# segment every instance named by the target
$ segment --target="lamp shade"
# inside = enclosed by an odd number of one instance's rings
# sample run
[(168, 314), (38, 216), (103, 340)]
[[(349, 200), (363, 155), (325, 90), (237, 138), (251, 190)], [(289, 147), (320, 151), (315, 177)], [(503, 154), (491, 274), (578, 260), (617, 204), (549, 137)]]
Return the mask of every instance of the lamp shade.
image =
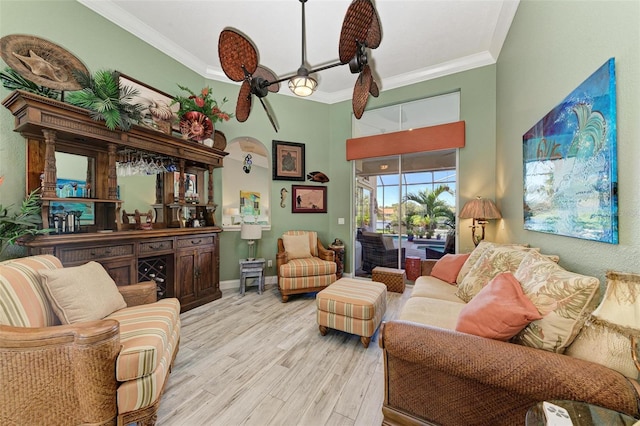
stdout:
[(291, 91), (296, 95), (301, 97), (305, 97), (311, 95), (315, 90), (317, 86), (317, 81), (313, 78), (308, 75), (308, 71), (303, 67), (298, 69), (297, 74), (289, 79), (288, 85)]
[(496, 219), (502, 218), (501, 214), (494, 202), (488, 199), (478, 197), (475, 199), (467, 202), (462, 209), (459, 215), (460, 218), (470, 218), (479, 220)]
[(262, 226), (258, 224), (251, 224), (243, 223), (241, 226), (241, 239), (246, 240), (257, 240), (261, 239), (262, 230)]

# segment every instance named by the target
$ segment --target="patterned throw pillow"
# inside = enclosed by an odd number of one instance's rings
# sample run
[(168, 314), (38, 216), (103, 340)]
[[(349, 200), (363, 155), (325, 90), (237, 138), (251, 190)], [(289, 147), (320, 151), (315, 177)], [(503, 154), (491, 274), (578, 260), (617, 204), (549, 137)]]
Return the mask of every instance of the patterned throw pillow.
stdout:
[(573, 342), (565, 351), (566, 355), (601, 364), (613, 369), (636, 381), (640, 376), (632, 355), (636, 351), (634, 340), (640, 341), (640, 274), (608, 271), (606, 275), (606, 287), (605, 294), (596, 310), (591, 314)]
[(514, 273), (518, 268), (529, 251), (536, 250), (518, 246), (505, 246), (495, 245), (495, 246), (484, 251), (484, 252), (469, 271), (460, 284), (455, 295), (467, 303), (482, 290), (483, 287), (499, 274), (505, 272), (509, 272)]
[(458, 285), (462, 283), (463, 280), (470, 270), (486, 250), (499, 246), (519, 248), (526, 248), (529, 246), (517, 244), (501, 244), (485, 241), (481, 241), (475, 249), (471, 252), (469, 257), (463, 265), (458, 274), (456, 281)]
[(523, 260), (515, 274), (516, 279), (522, 284), (525, 294), (530, 298), (544, 318), (533, 322), (514, 338), (515, 343), (559, 353), (563, 353), (566, 347), (572, 342), (596, 303), (598, 299), (600, 283), (597, 278), (583, 275), (567, 271), (552, 261), (547, 257), (536, 252), (530, 252)]

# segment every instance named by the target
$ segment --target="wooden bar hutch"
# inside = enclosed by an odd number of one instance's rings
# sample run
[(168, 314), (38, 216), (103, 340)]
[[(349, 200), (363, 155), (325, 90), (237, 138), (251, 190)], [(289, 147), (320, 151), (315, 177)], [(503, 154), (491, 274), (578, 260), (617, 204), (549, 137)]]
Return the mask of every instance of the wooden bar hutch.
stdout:
[[(65, 266), (79, 265), (93, 260), (102, 264), (119, 286), (154, 279), (158, 284), (160, 297), (175, 297), (180, 300), (183, 312), (221, 297), (219, 286), (219, 233), (223, 230), (215, 225), (213, 195), (213, 169), (222, 166), (226, 152), (142, 126), (135, 126), (129, 131), (109, 130), (103, 123), (91, 119), (87, 110), (65, 103), (22, 91), (14, 91), (2, 103), (15, 116), (15, 130), (26, 139), (26, 183), (28, 192), (41, 187), (43, 227), (49, 228), (54, 225), (49, 223), (54, 203), (92, 202), (95, 219), (92, 224), (78, 227), (80, 232), (43, 235), (25, 243), (30, 254), (52, 254), (59, 258)], [(129, 216), (121, 209), (123, 201), (118, 198), (117, 158), (123, 152), (132, 150), (171, 158), (180, 174), (178, 194), (174, 189), (174, 173), (158, 174), (156, 186), (155, 220), (152, 224), (129, 223)], [(83, 198), (61, 198), (57, 192), (56, 151), (88, 157), (87, 187), (91, 188)], [(204, 184), (205, 171), (208, 171), (206, 203), (185, 199), (185, 173), (195, 174)], [(184, 208), (205, 219), (206, 226), (185, 227)]]

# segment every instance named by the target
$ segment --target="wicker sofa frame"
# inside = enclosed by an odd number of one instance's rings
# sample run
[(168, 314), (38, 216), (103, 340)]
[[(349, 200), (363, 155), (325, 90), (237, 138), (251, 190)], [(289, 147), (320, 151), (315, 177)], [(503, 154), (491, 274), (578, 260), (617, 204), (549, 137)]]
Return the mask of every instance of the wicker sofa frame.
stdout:
[[(638, 382), (604, 366), (564, 355), (506, 342), (493, 340), (408, 321), (391, 321), (383, 324), (379, 340), (383, 353), (385, 391), (383, 407), (384, 425), (505, 425), (524, 424), (527, 411), (538, 402), (549, 400), (571, 400), (582, 401), (614, 410), (640, 419), (640, 386)], [(435, 261), (427, 260), (423, 263), (422, 275), (428, 275)]]
[[(72, 324), (30, 328), (0, 325), (0, 424), (12, 425), (43, 424), (65, 424), (124, 425), (135, 423), (141, 426), (155, 425), (160, 400), (179, 347), (178, 341), (157, 400), (152, 404), (134, 411), (117, 413), (116, 392), (119, 384), (116, 379), (116, 360), (121, 349), (119, 321), (111, 319)], [(128, 307), (153, 303), (157, 300), (156, 282), (144, 282), (118, 288)]]

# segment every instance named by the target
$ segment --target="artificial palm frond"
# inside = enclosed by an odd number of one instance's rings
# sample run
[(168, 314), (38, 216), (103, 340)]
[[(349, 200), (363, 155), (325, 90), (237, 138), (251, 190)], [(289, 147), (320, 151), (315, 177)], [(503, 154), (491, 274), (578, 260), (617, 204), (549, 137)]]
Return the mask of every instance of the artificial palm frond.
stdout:
[(15, 244), (17, 240), (27, 237), (49, 233), (50, 229), (40, 229), (42, 224), (41, 213), (41, 208), (40, 189), (38, 188), (27, 195), (20, 207), (19, 211), (10, 214), (7, 208), (0, 206), (0, 242), (2, 246), (2, 251), (9, 245)]
[(132, 99), (139, 94), (138, 90), (125, 86), (120, 85), (118, 71), (100, 70), (93, 76), (79, 71), (73, 74), (84, 89), (67, 94), (67, 101), (72, 104), (89, 110), (91, 118), (97, 121), (103, 120), (110, 131), (119, 128), (124, 131), (128, 131), (132, 125), (140, 121), (145, 106), (141, 104), (132, 104)]
[(26, 79), (13, 69), (7, 66), (3, 71), (0, 71), (0, 79), (4, 88), (11, 90), (22, 90), (53, 99), (60, 99), (60, 91), (42, 86), (38, 85), (31, 81)]

